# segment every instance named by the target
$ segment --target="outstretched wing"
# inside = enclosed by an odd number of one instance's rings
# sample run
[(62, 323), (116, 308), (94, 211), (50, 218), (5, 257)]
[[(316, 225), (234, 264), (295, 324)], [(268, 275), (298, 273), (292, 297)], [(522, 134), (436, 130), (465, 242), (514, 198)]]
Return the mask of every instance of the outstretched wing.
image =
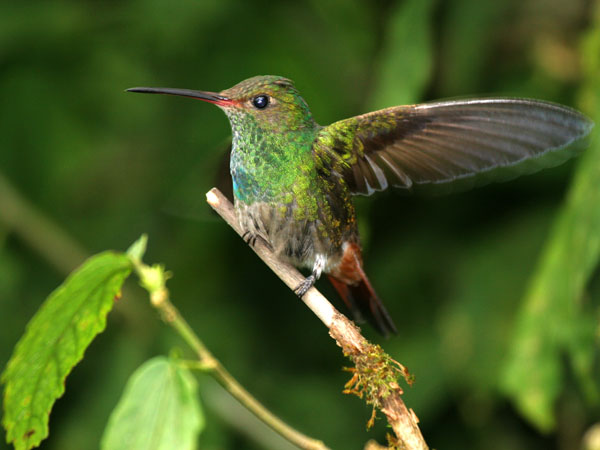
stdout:
[(524, 99), (490, 98), (439, 102), (388, 108), (336, 122), (322, 129), (314, 143), (314, 151), (323, 168), (335, 171), (344, 177), (353, 193), (368, 195), (391, 186), (408, 189), (420, 186), (447, 184), (450, 189), (465, 189), (474, 185), (509, 179), (519, 175), (560, 164), (581, 150), (582, 146), (570, 145), (587, 135), (593, 126), (592, 122), (580, 113), (570, 108), (548, 102)]

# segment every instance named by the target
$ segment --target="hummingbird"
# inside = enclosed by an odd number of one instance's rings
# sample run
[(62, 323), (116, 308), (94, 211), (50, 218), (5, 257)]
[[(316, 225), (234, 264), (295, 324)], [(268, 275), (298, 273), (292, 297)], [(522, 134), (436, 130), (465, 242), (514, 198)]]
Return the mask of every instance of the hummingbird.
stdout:
[(410, 191), (440, 187), (448, 191), (504, 180), (560, 164), (579, 152), (582, 146), (571, 145), (588, 135), (594, 123), (574, 109), (550, 102), (518, 98), (478, 98), (396, 106), (352, 117), (322, 127), (315, 120), (308, 106), (291, 80), (280, 76), (256, 76), (220, 92), (167, 88), (137, 87), (126, 90), (132, 92), (183, 96), (214, 104), (224, 111), (232, 128), (232, 143), (229, 166), (232, 182), (235, 210), (246, 241), (253, 245), (258, 238), (267, 243), (278, 257), (300, 268), (307, 268), (311, 273), (294, 291), (301, 298), (321, 275), (325, 273), (358, 322), (366, 316), (380, 333), (386, 336), (398, 330), (365, 273), (353, 199), (355, 195), (368, 195), (393, 187)]

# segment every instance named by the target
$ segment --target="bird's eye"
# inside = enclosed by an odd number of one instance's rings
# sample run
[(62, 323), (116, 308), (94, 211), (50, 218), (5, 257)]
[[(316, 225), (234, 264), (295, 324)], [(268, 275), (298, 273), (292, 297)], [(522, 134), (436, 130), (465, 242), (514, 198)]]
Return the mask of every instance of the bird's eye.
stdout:
[(263, 109), (268, 106), (269, 102), (269, 97), (266, 95), (259, 95), (255, 97), (254, 97), (252, 101), (253, 105), (258, 109)]

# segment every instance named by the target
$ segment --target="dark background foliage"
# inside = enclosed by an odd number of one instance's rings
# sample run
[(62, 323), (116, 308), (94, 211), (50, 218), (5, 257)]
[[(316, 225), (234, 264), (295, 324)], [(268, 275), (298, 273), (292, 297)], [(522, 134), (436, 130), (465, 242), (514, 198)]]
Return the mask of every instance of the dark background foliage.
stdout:
[[(256, 74), (279, 74), (293, 79), (321, 124), (380, 107), (447, 97), (485, 95), (525, 96), (551, 100), (592, 111), (594, 107), (584, 89), (599, 89), (587, 78), (583, 61), (599, 56), (585, 53), (584, 38), (600, 26), (591, 1), (493, 0), (318, 1), (286, 2), (216, 0), (165, 2), (156, 0), (31, 2), (3, 2), (0, 6), (0, 175), (39, 215), (14, 224), (9, 219), (16, 206), (3, 197), (0, 207), (0, 265), (0, 361), (6, 361), (25, 326), (44, 298), (84, 256), (109, 248), (124, 249), (144, 231), (151, 237), (146, 262), (162, 262), (175, 274), (169, 284), (174, 301), (214, 353), (246, 387), (282, 418), (335, 449), (361, 448), (369, 437), (382, 441), (387, 429), (381, 419), (370, 433), (364, 430), (371, 411), (360, 400), (340, 393), (349, 374), (339, 369), (347, 363), (318, 320), (204, 204), (204, 194), (214, 183), (222, 146), (230, 131), (226, 118), (214, 107), (185, 99), (125, 94), (124, 89), (137, 85), (165, 86), (218, 91)], [(406, 389), (405, 401), (418, 415), (429, 445), (445, 449), (579, 449), (583, 434), (599, 418), (597, 391), (581, 389), (580, 376), (564, 356), (556, 402), (556, 425), (540, 432), (540, 423), (525, 419), (502, 387), (502, 378), (523, 301), (578, 162), (571, 163), (511, 182), (451, 196), (430, 198), (403, 196), (393, 192), (358, 201), (367, 271), (399, 327), (399, 336), (384, 341), (366, 324), (363, 331), (415, 374), (415, 387)], [(109, 318), (107, 330), (95, 341), (66, 383), (66, 393), (52, 411), (49, 438), (41, 448), (62, 450), (96, 448), (106, 421), (132, 371), (149, 357), (184, 345), (153, 315), (141, 291), (134, 284)], [(211, 379), (199, 377), (207, 424), (200, 443), (204, 449), (287, 448), (224, 394)], [(597, 322), (600, 284), (597, 275), (587, 284), (586, 307)], [(80, 248), (68, 251), (42, 216), (50, 220)], [(325, 281), (317, 284), (333, 301), (338, 299)]]

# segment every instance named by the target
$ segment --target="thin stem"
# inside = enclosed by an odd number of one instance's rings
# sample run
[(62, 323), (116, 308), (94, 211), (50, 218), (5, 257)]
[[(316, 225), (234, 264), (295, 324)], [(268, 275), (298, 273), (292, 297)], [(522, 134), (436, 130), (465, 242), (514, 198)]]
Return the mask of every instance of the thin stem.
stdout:
[[(210, 374), (225, 389), (244, 406), (265, 423), (286, 439), (300, 448), (314, 450), (328, 450), (324, 443), (303, 434), (290, 426), (272, 413), (250, 394), (225, 368), (212, 354), (169, 299), (169, 293), (164, 284), (165, 277), (163, 269), (159, 266), (149, 267), (139, 261), (134, 261), (136, 269), (142, 280), (142, 285), (149, 290), (152, 304), (160, 313), (162, 318), (168, 325), (172, 326), (197, 355), (201, 370)], [(144, 278), (149, 272), (163, 276), (160, 283), (144, 283)]]

